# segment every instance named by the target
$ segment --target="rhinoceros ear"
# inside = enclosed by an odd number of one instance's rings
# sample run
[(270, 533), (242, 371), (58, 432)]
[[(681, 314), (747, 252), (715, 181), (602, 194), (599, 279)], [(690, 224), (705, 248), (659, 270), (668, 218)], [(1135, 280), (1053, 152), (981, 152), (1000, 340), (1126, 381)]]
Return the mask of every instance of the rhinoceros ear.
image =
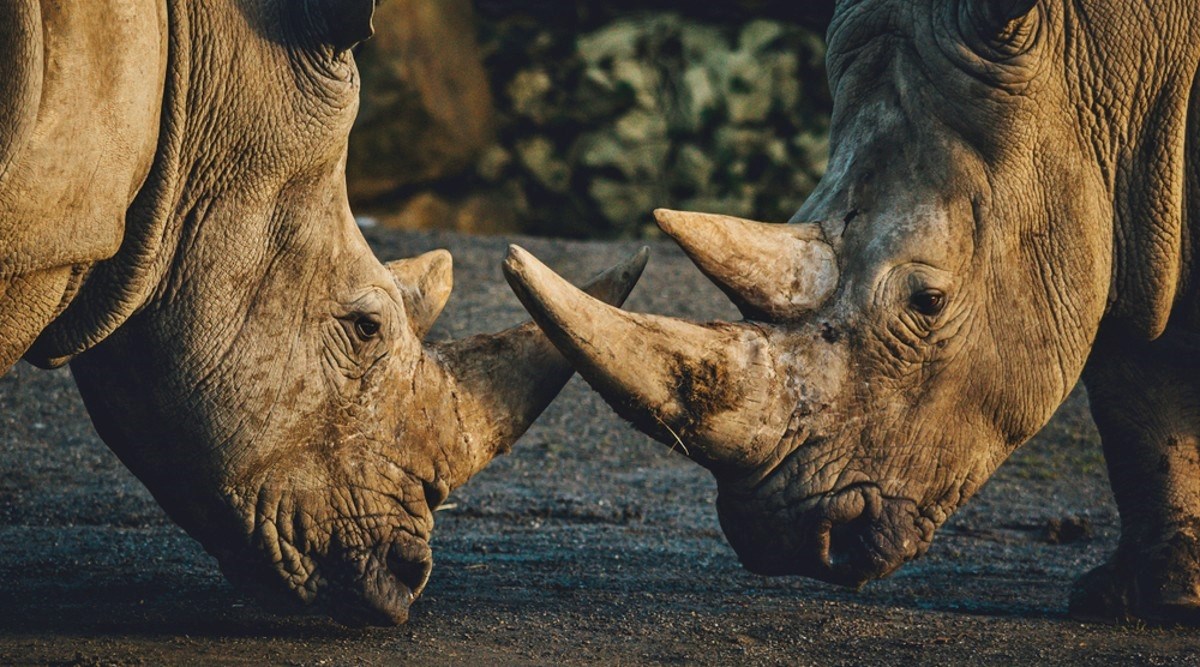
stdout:
[(315, 18), (314, 23), (325, 41), (339, 51), (345, 51), (370, 38), (374, 33), (372, 19), (379, 0), (307, 0), (311, 15)]
[(964, 6), (966, 17), (970, 19), (971, 27), (979, 36), (987, 38), (1004, 38), (1014, 30), (1014, 23), (1030, 14), (1039, 0), (968, 0)]
[(442, 312), (453, 289), (452, 255), (447, 250), (436, 250), (413, 258), (394, 261), (387, 264), (402, 292), (410, 324), (418, 338), (424, 338)]

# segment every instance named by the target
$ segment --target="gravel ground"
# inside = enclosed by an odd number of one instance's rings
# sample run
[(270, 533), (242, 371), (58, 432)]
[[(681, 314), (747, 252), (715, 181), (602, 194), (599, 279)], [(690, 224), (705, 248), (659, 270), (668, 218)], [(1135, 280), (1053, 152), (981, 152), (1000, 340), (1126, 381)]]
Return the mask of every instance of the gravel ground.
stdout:
[[(796, 578), (762, 578), (743, 571), (719, 530), (714, 509), (715, 485), (704, 470), (631, 430), (576, 378), (515, 449), (455, 494), (437, 518), (434, 577), (406, 627), (352, 631), (316, 616), (278, 616), (263, 610), (224, 583), (213, 560), (168, 520), (147, 493), (95, 436), (67, 371), (43, 372), (21, 364), (0, 383), (0, 663), (105, 665), (190, 663), (329, 665), (352, 664), (590, 664), (985, 665), (1200, 664), (1200, 631), (1082, 625), (1064, 617), (1070, 580), (1102, 560), (1116, 543), (1117, 522), (1085, 396), (1077, 391), (1045, 431), (1010, 460), (974, 501), (944, 527), (929, 554), (888, 579), (855, 592)], [(455, 254), (457, 290), (434, 337), (497, 330), (524, 319), (498, 268), (510, 239), (372, 231), (369, 237), (383, 259), (445, 246)], [(651, 264), (629, 308), (699, 318), (734, 317), (734, 310), (673, 247), (655, 243)], [(636, 249), (634, 243), (572, 243), (520, 238), (519, 242), (569, 277), (584, 278)]]

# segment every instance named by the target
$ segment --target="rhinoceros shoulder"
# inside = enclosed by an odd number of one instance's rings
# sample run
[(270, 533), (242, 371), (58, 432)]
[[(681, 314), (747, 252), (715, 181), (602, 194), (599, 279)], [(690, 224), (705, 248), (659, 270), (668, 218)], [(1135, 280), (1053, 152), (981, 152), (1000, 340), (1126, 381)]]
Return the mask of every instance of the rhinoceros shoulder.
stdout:
[(65, 305), (78, 285), (82, 267), (114, 255), (122, 244), (126, 212), (150, 170), (157, 144), (167, 57), (167, 9), (159, 0), (88, 0), (84, 2), (59, 2), (52, 0), (18, 0), (0, 3), (0, 374), (9, 367)]
[(148, 173), (156, 148), (167, 55), (165, 7), (157, 0), (92, 0), (66, 3), (47, 0), (20, 0), (0, 4), (0, 279), (103, 259), (116, 252), (123, 236), (125, 211)]

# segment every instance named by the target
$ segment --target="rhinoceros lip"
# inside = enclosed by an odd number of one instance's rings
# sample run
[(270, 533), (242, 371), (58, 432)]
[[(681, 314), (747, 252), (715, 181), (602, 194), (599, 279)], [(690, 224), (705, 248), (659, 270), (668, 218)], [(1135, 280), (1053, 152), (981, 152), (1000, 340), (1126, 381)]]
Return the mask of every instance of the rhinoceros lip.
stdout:
[(800, 575), (835, 584), (857, 588), (872, 580), (885, 578), (927, 549), (932, 533), (932, 523), (918, 509), (916, 503), (908, 499), (885, 497), (875, 483), (860, 482), (808, 498), (790, 511), (793, 529), (788, 532), (795, 541), (781, 545), (766, 543), (731, 535), (731, 541), (743, 565), (752, 572), (769, 576)]
[(256, 547), (211, 549), (225, 577), (239, 589), (253, 597), (265, 610), (280, 614), (317, 611), (327, 614), (339, 623), (353, 627), (398, 625), (407, 621), (410, 607), (425, 587), (432, 564), (432, 555), (427, 539), (405, 531), (395, 531), (392, 538), (376, 545), (368, 550), (339, 548), (334, 540), (321, 551), (310, 551), (306, 557), (313, 569), (305, 573), (289, 572), (270, 560)]
[(402, 624), (407, 621), (410, 607), (423, 590), (432, 566), (432, 554), (426, 539), (401, 531), (392, 539), (367, 552), (356, 551), (339, 553), (334, 549), (319, 563), (316, 572), (317, 605), (340, 623), (351, 626), (386, 626)]

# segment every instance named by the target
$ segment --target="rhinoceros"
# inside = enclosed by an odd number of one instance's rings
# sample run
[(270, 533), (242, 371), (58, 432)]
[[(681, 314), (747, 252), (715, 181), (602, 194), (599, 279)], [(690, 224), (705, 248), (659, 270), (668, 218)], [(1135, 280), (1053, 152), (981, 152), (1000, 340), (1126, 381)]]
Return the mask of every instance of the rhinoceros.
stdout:
[[(374, 0), (90, 0), (79, 2), (17, 0), (0, 4), (0, 373), (23, 355), (43, 367), (69, 363), (98, 433), (173, 518), (217, 558), (226, 576), (272, 598), (304, 602), (350, 624), (401, 623), (430, 576), (432, 509), (520, 436), (570, 376), (571, 368), (533, 323), (498, 334), (436, 344), (422, 343), (452, 291), (451, 259), (444, 250), (383, 265), (370, 251), (347, 204), (344, 173), (347, 139), (357, 107), (358, 79), (350, 48), (371, 34)], [(646, 260), (643, 253), (601, 275), (589, 288), (596, 297), (618, 304), (628, 294)]]
[(508, 278), (541, 327), (619, 414), (706, 467), (717, 477), (720, 524), (744, 566), (758, 574), (798, 574), (854, 587), (884, 576), (926, 551), (936, 529), (982, 485), (1002, 462), (1045, 424), (1081, 377), (1089, 393), (1120, 515), (1122, 538), (1112, 559), (1074, 584), (1069, 611), (1082, 619), (1200, 623), (1200, 320), (1194, 247), (1200, 230), (1200, 114), (1197, 110), (1200, 4), (1188, 0), (841, 0), (823, 3), (829, 10), (827, 66), (834, 105), (828, 173), (786, 226), (697, 213), (658, 211), (659, 225), (741, 310), (743, 322), (702, 324), (616, 311), (576, 291), (519, 248), (507, 259)]

